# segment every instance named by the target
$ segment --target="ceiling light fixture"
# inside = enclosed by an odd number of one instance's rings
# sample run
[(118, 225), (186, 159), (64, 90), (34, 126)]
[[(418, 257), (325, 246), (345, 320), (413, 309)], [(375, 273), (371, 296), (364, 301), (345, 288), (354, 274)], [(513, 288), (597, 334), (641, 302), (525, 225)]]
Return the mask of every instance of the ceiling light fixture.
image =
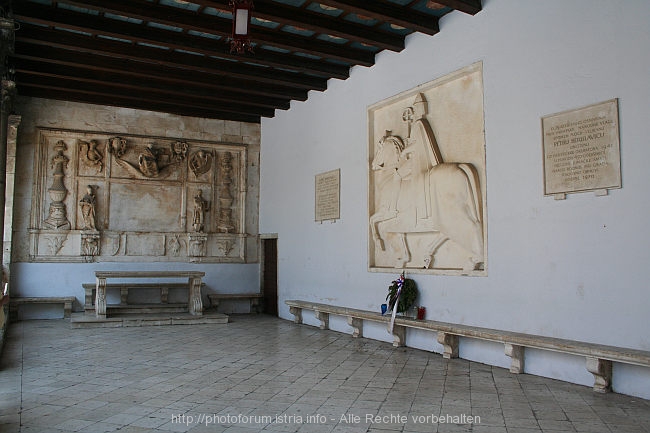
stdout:
[(230, 41), (231, 46), (230, 53), (243, 54), (246, 52), (253, 54), (253, 47), (250, 38), (250, 27), (251, 11), (253, 8), (253, 0), (230, 0), (230, 5), (232, 9), (233, 23)]

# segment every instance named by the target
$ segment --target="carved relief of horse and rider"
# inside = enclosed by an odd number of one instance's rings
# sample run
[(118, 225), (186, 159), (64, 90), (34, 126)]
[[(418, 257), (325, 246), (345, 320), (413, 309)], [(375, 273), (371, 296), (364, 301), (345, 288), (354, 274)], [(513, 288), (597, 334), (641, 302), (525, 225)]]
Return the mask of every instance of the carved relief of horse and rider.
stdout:
[(433, 130), (427, 118), (427, 102), (423, 93), (418, 93), (411, 106), (404, 109), (401, 120), (405, 123), (406, 134), (403, 138), (388, 130), (376, 143), (371, 169), (374, 173), (374, 205), (369, 220), (371, 240), (374, 248), (370, 250), (389, 258), (395, 268), (436, 268), (436, 255), (446, 243), (453, 242), (463, 259), (454, 266), (467, 272), (484, 270), (484, 242), (481, 186), (476, 167), (466, 162), (444, 162)]

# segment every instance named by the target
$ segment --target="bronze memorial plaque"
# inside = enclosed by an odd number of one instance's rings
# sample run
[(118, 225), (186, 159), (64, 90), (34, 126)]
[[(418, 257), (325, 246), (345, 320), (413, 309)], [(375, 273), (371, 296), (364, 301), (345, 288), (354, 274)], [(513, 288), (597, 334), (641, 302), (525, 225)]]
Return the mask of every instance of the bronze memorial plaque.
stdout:
[(621, 188), (618, 109), (618, 100), (615, 99), (577, 109), (549, 115), (542, 118), (544, 164), (544, 194), (562, 198), (565, 193), (596, 191), (600, 195), (606, 194), (607, 189)]

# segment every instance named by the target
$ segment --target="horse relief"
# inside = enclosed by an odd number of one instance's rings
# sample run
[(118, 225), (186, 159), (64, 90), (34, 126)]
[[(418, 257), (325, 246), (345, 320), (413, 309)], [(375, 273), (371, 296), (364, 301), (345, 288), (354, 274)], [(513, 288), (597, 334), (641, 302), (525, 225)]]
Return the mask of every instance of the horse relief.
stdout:
[(457, 263), (456, 268), (468, 271), (482, 270), (484, 265), (484, 245), (480, 183), (476, 168), (470, 163), (444, 162), (431, 127), (426, 117), (426, 99), (419, 93), (412, 106), (403, 111), (402, 121), (406, 122), (407, 137), (398, 136), (389, 131), (378, 141), (371, 167), (375, 177), (374, 187), (375, 205), (369, 220), (370, 230), (375, 253), (389, 257), (394, 268), (435, 268), (436, 254), (446, 242), (452, 242), (464, 252), (462, 263)]

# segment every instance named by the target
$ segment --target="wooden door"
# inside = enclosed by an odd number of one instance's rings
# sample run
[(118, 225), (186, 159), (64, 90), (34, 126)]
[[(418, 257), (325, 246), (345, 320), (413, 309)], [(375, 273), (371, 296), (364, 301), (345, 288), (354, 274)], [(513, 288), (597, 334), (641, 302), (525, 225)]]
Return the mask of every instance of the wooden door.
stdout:
[(264, 312), (274, 316), (278, 316), (277, 275), (277, 238), (266, 238), (262, 240), (263, 259), (262, 268), (262, 282), (264, 298), (263, 300)]

